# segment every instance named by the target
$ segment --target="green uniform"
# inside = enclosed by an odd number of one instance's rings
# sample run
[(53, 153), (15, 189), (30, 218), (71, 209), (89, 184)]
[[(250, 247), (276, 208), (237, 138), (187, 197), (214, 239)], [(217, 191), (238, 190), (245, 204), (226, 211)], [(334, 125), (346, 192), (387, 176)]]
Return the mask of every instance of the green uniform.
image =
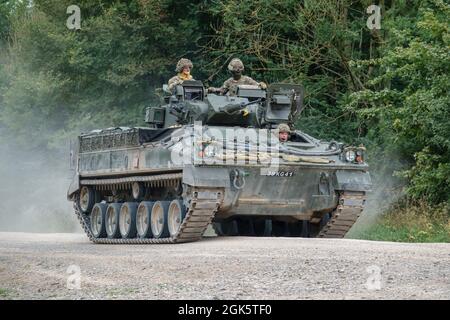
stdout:
[(178, 62), (175, 70), (178, 74), (170, 79), (168, 82), (168, 89), (171, 90), (177, 85), (181, 84), (186, 80), (194, 80), (192, 76), (190, 73), (186, 74), (183, 73), (183, 68), (188, 67), (191, 69), (193, 68), (193, 64), (190, 60), (185, 58), (181, 58)]
[(254, 85), (258, 86), (259, 84), (258, 82), (247, 76), (240, 76), (242, 77), (238, 80), (234, 80), (232, 77), (224, 82), (221, 88), (222, 91), (227, 92), (229, 93), (227, 94), (234, 97), (237, 93), (237, 89), (239, 85)]
[(194, 80), (191, 75), (189, 78), (181, 77), (183, 76), (179, 74), (171, 78), (168, 82), (168, 89), (171, 90), (177, 85), (183, 83), (183, 81), (188, 80)]

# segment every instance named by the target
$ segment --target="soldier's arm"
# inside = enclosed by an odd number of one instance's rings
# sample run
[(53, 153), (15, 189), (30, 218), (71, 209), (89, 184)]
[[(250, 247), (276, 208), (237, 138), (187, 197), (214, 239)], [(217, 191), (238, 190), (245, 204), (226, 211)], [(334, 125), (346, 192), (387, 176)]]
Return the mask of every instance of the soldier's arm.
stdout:
[(221, 93), (221, 94), (225, 94), (230, 90), (230, 86), (232, 79), (231, 77), (230, 79), (229, 79), (225, 81), (224, 82), (221, 88), (220, 87)]
[(208, 92), (214, 93), (218, 93), (223, 95), (224, 94), (229, 90), (229, 80), (226, 80), (220, 88), (213, 87), (209, 87), (208, 90)]
[(209, 92), (207, 93), (221, 93), (221, 88), (212, 87), (208, 87), (207, 91)]
[(250, 77), (246, 76), (245, 79), (246, 84), (250, 85), (254, 85), (258, 86), (262, 89), (266, 89), (267, 87), (267, 85), (263, 82), (258, 82), (253, 79)]
[(243, 77), (245, 77), (244, 80), (244, 84), (249, 85), (257, 85), (255, 86), (259, 85), (259, 83), (250, 77), (246, 76)]
[(168, 88), (170, 91), (177, 85), (182, 83), (182, 81), (177, 77), (179, 76), (175, 76), (171, 78), (168, 82)]

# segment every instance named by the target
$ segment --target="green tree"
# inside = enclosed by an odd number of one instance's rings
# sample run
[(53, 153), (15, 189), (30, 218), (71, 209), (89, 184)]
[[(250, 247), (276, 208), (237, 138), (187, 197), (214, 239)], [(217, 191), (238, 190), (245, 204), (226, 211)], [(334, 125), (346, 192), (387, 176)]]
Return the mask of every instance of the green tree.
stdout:
[[(81, 30), (69, 30), (66, 26), (66, 9), (72, 1), (46, 0), (35, 0), (29, 10), (13, 18), (11, 32), (11, 47), (8, 53), (7, 82), (0, 91), (4, 101), (0, 123), (16, 136), (31, 141), (35, 147), (46, 147), (59, 144), (68, 136), (80, 131), (104, 126), (142, 124), (143, 108), (156, 99), (153, 88), (166, 81), (173, 72), (174, 66), (180, 56), (192, 55), (197, 25), (194, 8), (190, 2), (169, 0), (157, 1), (78, 1), (81, 12)], [(35, 133), (31, 138), (29, 132)]]
[(297, 123), (298, 127), (322, 138), (343, 139), (358, 135), (358, 128), (352, 117), (343, 113), (339, 105), (340, 100), (346, 92), (361, 89), (361, 80), (354, 75), (349, 67), (349, 60), (370, 57), (370, 48), (371, 37), (366, 26), (367, 15), (365, 11), (370, 1), (327, 1), (323, 0), (313, 1), (281, 1), (273, 0), (247, 1), (227, 0), (216, 1), (203, 9), (211, 15), (213, 32), (203, 38), (199, 44), (210, 61), (207, 66), (216, 82), (221, 83), (227, 76), (225, 65), (235, 56), (240, 57), (246, 65), (247, 71), (253, 77), (270, 83), (280, 81), (303, 83), (306, 92), (305, 103), (306, 107), (302, 119)]
[(377, 74), (368, 81), (366, 89), (353, 94), (347, 108), (358, 115), (360, 119), (368, 129), (367, 139), (375, 151), (381, 168), (389, 171), (393, 169), (398, 170), (398, 175), (407, 178), (409, 183), (407, 189), (408, 194), (415, 198), (424, 198), (434, 203), (450, 200), (450, 98), (448, 92), (450, 85), (450, 60), (449, 49), (450, 39), (448, 19), (450, 12), (450, 6), (441, 0), (428, 0), (421, 2), (416, 16), (391, 24), (389, 42), (384, 49), (384, 53), (381, 58), (357, 62), (355, 67), (365, 71), (369, 67), (377, 69)]

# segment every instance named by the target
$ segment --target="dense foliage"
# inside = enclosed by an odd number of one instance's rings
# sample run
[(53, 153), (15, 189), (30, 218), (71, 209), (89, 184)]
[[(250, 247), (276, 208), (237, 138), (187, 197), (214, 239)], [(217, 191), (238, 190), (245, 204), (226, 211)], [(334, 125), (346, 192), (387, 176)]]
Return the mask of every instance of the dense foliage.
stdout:
[[(449, 27), (449, 3), (443, 0), (393, 1), (342, 0), (254, 0), (248, 1), (226, 0), (219, 1), (155, 0), (81, 0), (76, 3), (81, 9), (81, 30), (70, 30), (66, 27), (68, 0), (9, 0), (0, 3), (0, 132), (4, 138), (13, 136), (35, 148), (55, 148), (81, 130), (118, 125), (142, 125), (143, 108), (158, 99), (154, 89), (173, 75), (175, 62), (181, 57), (191, 58), (194, 63), (193, 75), (209, 85), (218, 85), (228, 77), (226, 66), (232, 57), (240, 57), (246, 65), (246, 74), (269, 83), (287, 81), (302, 83), (306, 88), (305, 110), (296, 127), (321, 138), (342, 140), (351, 143), (364, 143), (370, 151), (369, 160), (376, 177), (397, 176), (397, 183), (405, 183), (410, 197), (426, 199), (433, 203), (450, 202), (450, 111), (448, 90), (450, 86)], [(374, 2), (382, 6), (382, 30), (369, 30), (366, 25), (368, 14), (365, 9)]]
[(379, 58), (356, 63), (358, 69), (366, 71), (368, 67), (377, 69), (373, 76), (367, 81), (364, 89), (352, 94), (348, 105), (343, 108), (356, 113), (367, 128), (367, 134), (365, 138), (383, 161), (390, 160), (383, 166), (391, 171), (394, 166), (399, 169), (398, 175), (405, 177), (409, 182), (407, 192), (415, 198), (423, 197), (433, 202), (450, 201), (450, 98), (449, 94), (450, 84), (450, 38), (448, 18), (450, 17), (450, 6), (440, 1), (424, 1), (412, 18), (391, 22), (389, 26), (390, 34), (388, 38), (389, 45), (383, 48)]

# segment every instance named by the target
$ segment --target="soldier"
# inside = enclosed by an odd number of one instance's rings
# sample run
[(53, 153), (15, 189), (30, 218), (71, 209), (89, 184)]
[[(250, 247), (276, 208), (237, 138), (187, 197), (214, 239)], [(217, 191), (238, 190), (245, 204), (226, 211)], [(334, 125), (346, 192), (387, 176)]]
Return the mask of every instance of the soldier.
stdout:
[(232, 78), (230, 78), (224, 82), (221, 88), (214, 88), (212, 87), (208, 88), (208, 92), (224, 94), (227, 93), (231, 96), (235, 96), (237, 93), (237, 87), (240, 85), (257, 85), (262, 89), (266, 89), (267, 85), (263, 82), (258, 82), (254, 80), (250, 77), (242, 75), (242, 73), (244, 70), (244, 66), (241, 60), (237, 58), (231, 60), (228, 66), (228, 70), (232, 73)]
[(282, 124), (279, 124), (277, 130), (278, 128), (279, 140), (282, 144), (283, 143), (288, 141), (290, 136), (291, 130), (288, 124), (284, 123), (280, 123)]
[(193, 67), (193, 66), (192, 62), (188, 59), (183, 58), (178, 61), (178, 62), (175, 70), (178, 74), (170, 79), (168, 82), (168, 89), (171, 91), (176, 85), (181, 84), (186, 80), (194, 80), (190, 72)]

